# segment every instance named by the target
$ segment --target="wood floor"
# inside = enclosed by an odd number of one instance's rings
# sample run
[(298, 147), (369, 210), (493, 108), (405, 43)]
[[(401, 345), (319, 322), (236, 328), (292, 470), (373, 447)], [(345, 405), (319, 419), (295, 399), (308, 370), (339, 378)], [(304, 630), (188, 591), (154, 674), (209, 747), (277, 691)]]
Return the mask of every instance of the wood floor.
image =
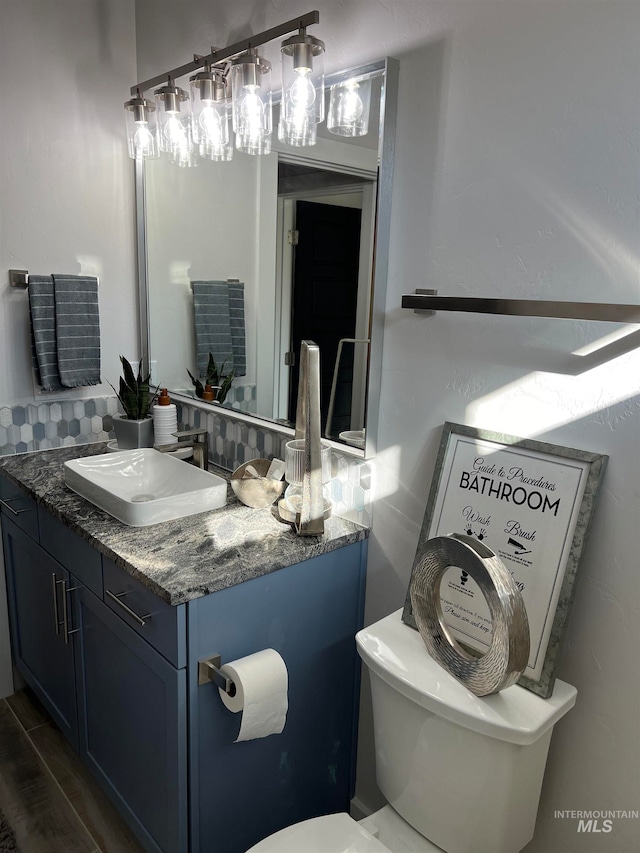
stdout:
[(143, 853), (143, 849), (31, 691), (27, 688), (0, 701), (0, 807), (14, 831), (21, 853)]

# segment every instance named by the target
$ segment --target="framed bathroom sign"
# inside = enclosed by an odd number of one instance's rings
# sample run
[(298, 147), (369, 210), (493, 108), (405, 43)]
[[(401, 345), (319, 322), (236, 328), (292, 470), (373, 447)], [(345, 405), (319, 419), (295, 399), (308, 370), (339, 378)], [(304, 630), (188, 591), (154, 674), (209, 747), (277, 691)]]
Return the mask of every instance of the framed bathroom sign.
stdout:
[[(560, 647), (564, 636), (582, 552), (588, 536), (596, 499), (608, 456), (549, 444), (447, 422), (444, 427), (412, 572), (420, 560), (426, 540), (459, 532), (477, 538), (501, 558), (522, 593), (529, 620), (531, 647), (528, 664), (518, 684), (546, 698), (552, 693)], [(450, 566), (441, 579), (440, 594), (443, 620), (460, 644), (476, 656), (490, 649), (492, 627), (487, 603), (476, 582), (458, 568)], [(416, 629), (410, 601), (410, 581), (402, 620)]]

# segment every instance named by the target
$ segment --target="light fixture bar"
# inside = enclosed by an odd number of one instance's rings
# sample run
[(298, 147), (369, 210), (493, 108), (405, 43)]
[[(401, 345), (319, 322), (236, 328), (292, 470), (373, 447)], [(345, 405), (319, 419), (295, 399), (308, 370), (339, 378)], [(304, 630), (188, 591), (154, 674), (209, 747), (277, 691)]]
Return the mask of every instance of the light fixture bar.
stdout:
[(402, 295), (402, 308), (409, 309), (440, 311), (452, 311), (514, 316), (541, 317), (559, 319), (588, 320), (624, 323), (640, 323), (640, 305), (536, 300), (463, 297), (451, 297), (417, 294)]
[(252, 48), (260, 46), (294, 31), (319, 23), (319, 11), (313, 11), (301, 16), (290, 20), (280, 25), (221, 49), (164, 73), (132, 86), (130, 90), (132, 96), (167, 82), (168, 77), (174, 80), (198, 70), (207, 64), (213, 65), (241, 54)]

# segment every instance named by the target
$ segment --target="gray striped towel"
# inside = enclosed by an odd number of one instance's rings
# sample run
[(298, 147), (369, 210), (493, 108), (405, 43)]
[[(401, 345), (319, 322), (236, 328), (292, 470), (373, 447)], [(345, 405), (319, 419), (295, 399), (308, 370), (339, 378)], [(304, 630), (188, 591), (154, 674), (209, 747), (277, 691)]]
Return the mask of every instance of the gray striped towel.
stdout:
[(30, 275), (28, 289), (32, 338), (32, 349), (34, 353), (34, 367), (38, 384), (46, 391), (58, 391), (63, 389), (58, 366), (57, 344), (55, 318), (54, 284), (52, 276)]
[(245, 311), (244, 292), (245, 286), (243, 282), (229, 281), (228, 285), (231, 335), (232, 340), (233, 362), (236, 376), (246, 376), (246, 354), (245, 331)]
[(231, 371), (234, 366), (230, 313), (228, 283), (223, 281), (192, 281), (194, 318), (195, 323), (197, 368), (200, 378), (205, 376), (210, 352), (219, 368), (225, 363), (225, 374)]
[(95, 277), (57, 274), (53, 274), (58, 363), (60, 378), (64, 386), (68, 388), (100, 384), (100, 331), (98, 297), (98, 282)]

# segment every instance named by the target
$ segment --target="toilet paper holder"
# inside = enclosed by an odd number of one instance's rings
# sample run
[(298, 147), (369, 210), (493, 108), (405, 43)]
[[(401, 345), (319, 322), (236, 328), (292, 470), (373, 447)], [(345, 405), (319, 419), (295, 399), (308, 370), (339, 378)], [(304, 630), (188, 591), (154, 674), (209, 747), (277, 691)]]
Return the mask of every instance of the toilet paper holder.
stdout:
[(235, 696), (236, 692), (236, 685), (228, 676), (221, 672), (221, 655), (215, 655), (198, 661), (198, 685), (201, 686), (210, 682), (214, 683), (231, 697)]

